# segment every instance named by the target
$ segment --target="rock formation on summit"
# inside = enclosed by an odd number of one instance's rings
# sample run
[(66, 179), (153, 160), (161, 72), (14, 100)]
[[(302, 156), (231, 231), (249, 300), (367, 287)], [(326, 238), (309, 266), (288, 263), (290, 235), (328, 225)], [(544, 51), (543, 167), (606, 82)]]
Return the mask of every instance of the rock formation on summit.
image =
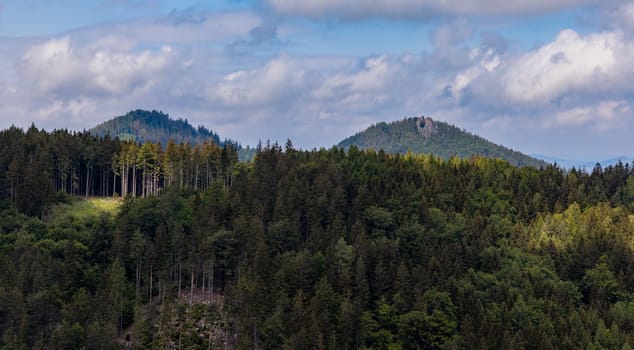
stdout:
[(427, 138), (438, 133), (438, 127), (434, 125), (433, 121), (431, 118), (422, 116), (418, 118), (417, 117), (416, 124), (419, 132), (423, 137)]

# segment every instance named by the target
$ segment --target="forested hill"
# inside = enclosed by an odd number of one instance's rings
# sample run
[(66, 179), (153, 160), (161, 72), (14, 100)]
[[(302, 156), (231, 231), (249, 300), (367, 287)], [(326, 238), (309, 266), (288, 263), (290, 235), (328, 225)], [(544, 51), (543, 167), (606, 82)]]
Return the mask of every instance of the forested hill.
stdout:
[(389, 153), (397, 153), (404, 154), (410, 151), (417, 154), (433, 154), (445, 159), (455, 156), (467, 158), (477, 155), (486, 157), (503, 159), (514, 165), (523, 166), (545, 167), (547, 163), (500, 145), (495, 144), (485, 139), (462, 130), (455, 126), (428, 118), (408, 118), (388, 123), (383, 122), (373, 125), (364, 131), (347, 138), (339, 143), (340, 147), (348, 148), (353, 145), (363, 149), (383, 150)]
[(180, 119), (171, 119), (168, 115), (158, 111), (135, 110), (128, 113), (105, 122), (91, 129), (90, 132), (94, 135), (102, 137), (108, 134), (112, 137), (117, 137), (123, 140), (131, 140), (139, 142), (159, 142), (165, 146), (170, 139), (177, 143), (201, 144), (210, 140), (218, 145), (222, 144), (219, 135), (202, 126), (195, 128), (186, 120)]

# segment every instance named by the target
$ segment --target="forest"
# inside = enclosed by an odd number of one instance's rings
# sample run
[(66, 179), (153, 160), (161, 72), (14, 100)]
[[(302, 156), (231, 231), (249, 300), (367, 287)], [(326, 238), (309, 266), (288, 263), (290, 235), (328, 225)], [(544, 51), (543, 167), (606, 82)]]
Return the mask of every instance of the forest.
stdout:
[[(160, 111), (134, 110), (124, 115), (119, 116), (100, 124), (89, 130), (91, 134), (101, 137), (109, 136), (128, 140), (133, 140), (141, 143), (150, 142), (159, 142), (166, 146), (170, 140), (176, 143), (182, 143), (199, 144), (209, 140), (218, 145), (223, 145), (218, 134), (208, 129), (201, 125), (195, 128), (185, 119), (172, 119), (169, 115)], [(225, 140), (225, 142), (236, 143), (230, 140)]]
[(179, 143), (169, 140), (164, 148), (162, 143), (125, 141), (115, 138), (94, 136), (87, 132), (73, 133), (61, 129), (49, 133), (32, 126), (26, 132), (15, 127), (0, 132), (0, 144), (3, 149), (0, 158), (0, 199), (5, 207), (11, 206), (28, 215), (44, 218), (51, 203), (56, 202), (56, 196), (65, 194), (75, 196), (145, 196), (158, 194), (159, 189), (176, 185), (180, 188), (205, 189), (219, 179), (231, 181), (229, 168), (238, 161), (236, 145), (227, 141), (222, 147), (211, 141), (198, 144)]
[[(380, 122), (369, 127), (365, 130), (347, 138), (337, 145), (345, 149), (353, 145), (361, 149), (385, 150), (384, 152), (405, 154), (410, 151), (416, 154), (433, 154), (447, 160), (452, 157), (470, 158), (475, 155), (503, 159), (514, 165), (520, 166), (547, 167), (547, 163), (543, 161), (489, 141), (477, 135), (470, 133), (451, 124), (429, 118), (407, 118), (390, 122)], [(427, 123), (429, 128), (427, 132), (422, 131)]]
[[(432, 155), (393, 155), (380, 151), (336, 148), (305, 151), (295, 149), (291, 143), (263, 145), (252, 162), (239, 162), (232, 146), (139, 143), (64, 131), (46, 132), (31, 126), (27, 131), (11, 127), (0, 134), (0, 347), (10, 349), (382, 349), (631, 349), (634, 341), (634, 167), (622, 163), (604, 168), (563, 170), (554, 165), (538, 168), (514, 166), (505, 161), (478, 157), (441, 159)], [(79, 201), (79, 197), (121, 197), (118, 211), (85, 216), (55, 216), (56, 208)]]

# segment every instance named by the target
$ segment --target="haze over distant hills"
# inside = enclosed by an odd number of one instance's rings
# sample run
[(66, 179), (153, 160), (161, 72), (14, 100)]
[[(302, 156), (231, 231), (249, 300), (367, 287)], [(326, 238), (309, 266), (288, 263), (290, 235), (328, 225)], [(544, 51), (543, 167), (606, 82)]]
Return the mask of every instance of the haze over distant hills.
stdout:
[(363, 149), (383, 150), (389, 153), (406, 153), (410, 151), (414, 153), (430, 153), (445, 159), (455, 156), (466, 158), (478, 155), (486, 157), (503, 159), (514, 165), (539, 167), (546, 166), (546, 162), (491, 142), (478, 136), (462, 130), (455, 126), (429, 118), (409, 118), (388, 123), (382, 122), (371, 126), (365, 130), (345, 139), (339, 143), (340, 147), (348, 148), (353, 145)]
[(597, 163), (604, 167), (615, 165), (620, 162), (623, 163), (634, 163), (634, 156), (621, 156), (613, 157), (608, 159), (591, 161), (589, 160), (573, 160), (549, 156), (545, 155), (535, 154), (530, 155), (538, 159), (541, 159), (550, 163), (555, 163), (559, 166), (563, 168), (569, 169), (573, 168), (580, 169), (584, 169), (587, 171), (591, 171), (595, 167)]

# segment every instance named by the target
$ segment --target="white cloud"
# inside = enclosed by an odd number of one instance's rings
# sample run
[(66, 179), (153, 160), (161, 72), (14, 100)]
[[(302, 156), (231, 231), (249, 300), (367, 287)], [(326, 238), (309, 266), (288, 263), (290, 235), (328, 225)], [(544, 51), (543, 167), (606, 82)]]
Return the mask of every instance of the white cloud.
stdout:
[(599, 90), (612, 89), (633, 73), (634, 46), (624, 36), (621, 32), (610, 32), (596, 33), (583, 36), (571, 30), (563, 30), (555, 40), (535, 50), (522, 55), (511, 62), (505, 74), (501, 77), (507, 97), (512, 101), (522, 103), (536, 103), (547, 104), (565, 94), (591, 90), (595, 92)]
[(65, 81), (73, 83), (74, 79), (80, 76), (80, 72), (76, 71), (81, 62), (74, 56), (71, 51), (69, 37), (64, 38), (51, 40), (43, 44), (32, 47), (23, 55), (23, 72), (27, 79), (36, 82), (40, 89), (46, 92), (50, 91), (57, 85)]
[[(408, 55), (401, 57), (375, 56), (360, 60), (352, 58), (326, 57), (316, 58), (281, 54), (253, 69), (230, 72), (217, 81), (208, 83), (206, 98), (218, 114), (232, 115), (229, 132), (239, 129), (246, 143), (266, 137), (283, 141), (290, 136), (299, 147), (326, 146), (333, 144), (361, 127), (393, 115), (402, 116), (406, 95), (401, 89), (412, 82), (403, 78), (405, 66), (420, 61)], [(388, 114), (385, 109), (391, 109)]]
[(247, 108), (272, 106), (278, 103), (285, 103), (288, 98), (301, 92), (307, 82), (304, 71), (301, 66), (288, 56), (280, 56), (268, 62), (262, 67), (257, 69), (236, 71), (225, 76), (223, 80), (216, 85), (212, 85), (209, 92), (209, 96), (212, 101), (217, 100), (227, 107), (236, 107)]
[[(233, 44), (248, 45), (257, 41), (259, 35), (265, 40), (276, 39), (278, 24), (251, 12), (227, 12), (222, 14), (178, 13), (159, 20), (140, 20), (107, 24), (70, 32), (61, 37), (44, 39), (32, 38), (20, 44), (0, 45), (0, 128), (21, 119), (24, 126), (34, 120), (38, 126), (88, 128), (103, 120), (136, 108), (159, 109), (207, 126), (223, 135), (253, 145), (260, 139), (284, 140), (290, 137), (298, 147), (329, 146), (375, 122), (422, 114), (450, 122), (524, 151), (539, 151), (555, 142), (557, 134), (569, 129), (578, 142), (567, 142), (581, 149), (595, 132), (618, 133), (609, 142), (628, 142), (624, 130), (631, 130), (634, 89), (630, 83), (634, 77), (634, 42), (626, 32), (615, 30), (583, 35), (570, 30), (563, 31), (551, 41), (525, 52), (505, 48), (504, 38), (490, 38), (474, 44), (472, 22), (456, 20), (440, 26), (430, 34), (433, 49), (419, 54), (355, 56), (322, 56), (281, 53), (284, 47), (251, 45), (242, 50), (229, 50)], [(458, 13), (461, 5), (449, 1), (442, 5), (403, 1), (389, 2), (394, 15), (411, 5), (434, 10), (454, 4)], [(386, 0), (366, 4), (370, 12), (389, 5)], [(307, 1), (315, 6), (344, 6), (335, 1), (325, 0), (324, 5)], [(492, 13), (484, 8), (496, 2), (479, 2), (483, 13)], [(547, 8), (539, 1), (519, 5)], [(350, 0), (350, 6), (359, 4), (359, 0)]]
[(386, 56), (379, 56), (370, 58), (364, 61), (361, 69), (358, 69), (352, 72), (339, 72), (326, 78), (322, 84), (312, 92), (312, 96), (318, 100), (337, 99), (343, 100), (351, 95), (376, 92), (384, 88), (388, 80), (396, 74), (398, 74), (398, 67), (390, 63)]
[(484, 51), (480, 49), (473, 49), (469, 55), (469, 57), (471, 64), (465, 69), (456, 73), (453, 81), (446, 85), (457, 103), (460, 103), (464, 96), (464, 90), (470, 87), (472, 83), (482, 75), (487, 73), (494, 74), (496, 69), (500, 66), (501, 62), (500, 57), (493, 49), (489, 48)]
[(477, 0), (471, 1), (455, 0), (436, 1), (432, 0), (296, 0), (264, 0), (275, 11), (284, 15), (314, 17), (363, 18), (371, 17), (388, 18), (429, 18), (438, 14), (465, 15), (515, 15), (544, 13), (589, 4), (601, 4), (599, 0), (562, 0), (558, 1), (542, 0), (522, 0), (518, 1), (498, 0)]
[(621, 122), (631, 115), (631, 108), (629, 102), (624, 100), (615, 101), (614, 99), (609, 101), (600, 101), (597, 105), (586, 107), (577, 107), (556, 113), (554, 118), (545, 120), (545, 127), (558, 126), (569, 126), (588, 125), (593, 129), (603, 130), (613, 128), (615, 122)]
[(68, 36), (57, 39), (53, 39), (28, 49), (22, 57), (22, 75), (26, 80), (26, 84), (31, 83), (43, 94), (50, 94), (59, 96), (74, 95), (121, 95), (143, 86), (152, 80), (152, 75), (163, 69), (171, 61), (171, 49), (167, 46), (154, 51), (145, 50), (140, 52), (122, 52), (74, 46)]
[(629, 32), (634, 32), (634, 2), (626, 2), (615, 6), (606, 8), (600, 19), (606, 27), (618, 30), (623, 30)]
[[(232, 42), (249, 39), (253, 30), (263, 23), (262, 16), (250, 11), (233, 11), (209, 13), (188, 10), (171, 12), (169, 16), (156, 19), (150, 18), (101, 24), (68, 32), (62, 36), (50, 38), (0, 38), (0, 128), (15, 123), (26, 127), (33, 121), (40, 127), (52, 128), (67, 127), (78, 129), (88, 128), (105, 119), (138, 108), (159, 109), (184, 117), (195, 114), (201, 121), (212, 116), (219, 122), (227, 121), (231, 116), (221, 114), (227, 111), (228, 105), (209, 98), (205, 92), (218, 88), (225, 74), (242, 66), (252, 67), (244, 70), (258, 70), (262, 57), (232, 57), (226, 49)], [(271, 80), (286, 67), (272, 64), (265, 79)], [(215, 129), (217, 123), (208, 120), (204, 123)], [(279, 90), (261, 85), (265, 92)]]
[(115, 38), (119, 41), (125, 38), (128, 43), (141, 43), (159, 45), (191, 45), (204, 42), (214, 46), (222, 46), (237, 40), (244, 40), (249, 39), (251, 31), (266, 22), (262, 16), (252, 11), (229, 11), (208, 13), (192, 10), (186, 10), (180, 11), (174, 10), (167, 16), (156, 18), (151, 17), (125, 21), (99, 24), (94, 26), (78, 29), (68, 33), (75, 41), (87, 46), (96, 41), (106, 44), (109, 38)]

